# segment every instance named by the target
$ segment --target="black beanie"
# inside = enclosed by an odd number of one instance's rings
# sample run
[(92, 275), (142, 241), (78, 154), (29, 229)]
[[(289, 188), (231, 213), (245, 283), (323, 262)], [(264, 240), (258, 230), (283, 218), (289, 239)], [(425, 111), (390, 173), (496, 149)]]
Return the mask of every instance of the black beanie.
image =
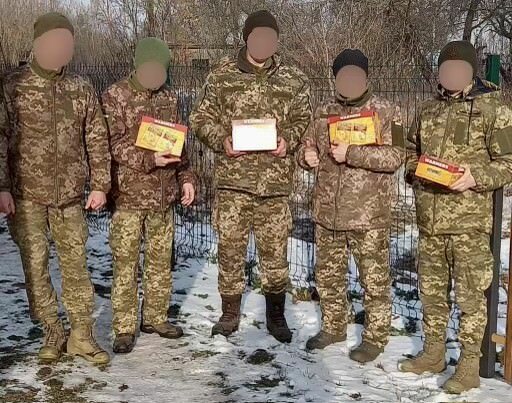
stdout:
[(346, 66), (353, 65), (359, 67), (364, 70), (367, 75), (369, 70), (369, 64), (368, 59), (363, 52), (357, 49), (345, 49), (337, 56), (333, 63), (332, 67), (334, 76), (336, 77), (338, 73), (342, 68)]
[(473, 68), (473, 76), (475, 77), (477, 73), (478, 67), (478, 60), (477, 53), (475, 47), (468, 41), (463, 40), (459, 41), (454, 41), (449, 43), (442, 49), (438, 59), (438, 67), (440, 67), (443, 62), (450, 60), (460, 60), (468, 62)]
[(266, 10), (261, 10), (253, 13), (248, 16), (245, 22), (243, 30), (243, 38), (246, 43), (248, 38), (248, 37), (255, 28), (260, 27), (268, 27), (274, 29), (279, 35), (279, 29), (278, 24), (275, 18), (271, 13)]

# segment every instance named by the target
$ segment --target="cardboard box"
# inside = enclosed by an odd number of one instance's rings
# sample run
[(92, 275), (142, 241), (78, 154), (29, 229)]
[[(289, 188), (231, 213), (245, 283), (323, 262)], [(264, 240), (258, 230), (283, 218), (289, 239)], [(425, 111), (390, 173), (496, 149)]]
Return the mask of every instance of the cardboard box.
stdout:
[(277, 136), (276, 119), (248, 119), (244, 120), (232, 120), (232, 132), (233, 150), (241, 152), (249, 151), (272, 151), (277, 149)]
[(136, 142), (136, 146), (156, 152), (170, 151), (173, 156), (181, 157), (185, 141), (186, 135), (188, 130), (186, 126), (167, 122), (144, 116), (140, 126)]
[(333, 116), (328, 118), (329, 132), (330, 140), (331, 144), (335, 144), (344, 143), (354, 145), (378, 145), (382, 144), (378, 114), (374, 110), (346, 116)]
[(419, 160), (415, 175), (425, 180), (448, 187), (458, 180), (464, 172), (463, 168), (440, 159), (422, 155)]

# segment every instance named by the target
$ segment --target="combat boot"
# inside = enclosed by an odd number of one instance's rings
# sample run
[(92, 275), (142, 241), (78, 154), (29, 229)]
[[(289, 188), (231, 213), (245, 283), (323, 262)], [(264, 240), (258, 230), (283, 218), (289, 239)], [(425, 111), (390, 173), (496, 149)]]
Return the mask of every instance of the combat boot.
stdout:
[(181, 327), (172, 324), (166, 321), (160, 324), (155, 325), (145, 324), (141, 324), (141, 332), (149, 334), (156, 333), (161, 337), (169, 339), (175, 339), (179, 338), (183, 336), (183, 331)]
[(125, 354), (130, 353), (133, 349), (135, 345), (135, 335), (127, 333), (116, 335), (113, 345), (113, 349), (114, 353), (119, 354)]
[(363, 363), (374, 361), (384, 350), (384, 347), (379, 347), (367, 341), (362, 340), (364, 341), (356, 348), (350, 351), (350, 359)]
[(241, 301), (242, 295), (226, 296), (228, 295), (221, 295), (222, 301), (222, 315), (216, 324), (212, 328), (212, 336), (219, 334), (227, 337), (238, 330), (240, 321), (240, 317)]
[(434, 373), (438, 373), (442, 372), (446, 369), (445, 352), (446, 347), (444, 342), (437, 342), (433, 343), (425, 341), (423, 350), (416, 357), (399, 362), (398, 369), (403, 372), (411, 372), (419, 375), (427, 372)]
[(346, 333), (342, 334), (332, 334), (321, 330), (319, 333), (309, 339), (306, 344), (306, 349), (308, 350), (323, 349), (332, 344), (339, 342), (345, 341), (347, 336), (346, 337)]
[(66, 343), (66, 334), (60, 319), (55, 319), (57, 320), (43, 322), (44, 339), (43, 346), (40, 348), (38, 356), (40, 360), (47, 362), (53, 362), (59, 360), (65, 349)]
[(67, 343), (67, 353), (74, 356), (79, 356), (92, 363), (101, 365), (108, 364), (110, 360), (109, 354), (98, 345), (93, 335), (93, 325), (89, 322), (72, 322), (70, 336)]
[(286, 294), (285, 292), (278, 294), (265, 294), (266, 302), (266, 316), (267, 328), (270, 334), (277, 340), (282, 343), (290, 343), (292, 339), (292, 333), (288, 327), (286, 319), (284, 315), (285, 308)]
[(480, 357), (478, 353), (470, 353), (462, 351), (460, 360), (457, 366), (455, 373), (447, 380), (443, 386), (443, 388), (447, 393), (454, 394), (458, 394), (480, 386), (479, 368), (480, 362)]

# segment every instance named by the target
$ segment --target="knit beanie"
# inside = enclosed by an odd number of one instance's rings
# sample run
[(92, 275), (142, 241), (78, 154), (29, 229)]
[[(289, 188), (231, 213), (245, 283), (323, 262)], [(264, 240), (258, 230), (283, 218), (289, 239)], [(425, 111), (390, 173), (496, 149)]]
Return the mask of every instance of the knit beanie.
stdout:
[(55, 12), (51, 12), (46, 14), (41, 15), (36, 21), (34, 25), (34, 40), (41, 36), (47, 32), (56, 29), (68, 29), (74, 36), (74, 28), (68, 18), (62, 14)]
[(135, 54), (135, 68), (137, 69), (142, 65), (147, 62), (156, 62), (160, 64), (167, 70), (170, 64), (170, 53), (169, 48), (165, 42), (157, 38), (152, 37), (148, 37), (139, 41), (136, 47)]
[(254, 29), (258, 27), (268, 27), (274, 29), (279, 35), (279, 29), (277, 21), (273, 15), (269, 12), (265, 10), (261, 10), (253, 13), (248, 16), (245, 22), (243, 30), (243, 38), (246, 43), (249, 36)]
[(353, 65), (359, 67), (364, 70), (368, 76), (369, 66), (368, 58), (360, 50), (356, 49), (345, 49), (337, 56), (333, 63), (332, 69), (335, 77), (342, 68), (346, 66)]
[(450, 60), (460, 60), (468, 62), (473, 68), (473, 76), (475, 77), (477, 73), (478, 67), (478, 59), (476, 50), (474, 46), (468, 41), (460, 40), (462, 41), (454, 41), (447, 44), (442, 50), (439, 56), (438, 61), (438, 67), (440, 67), (443, 62)]

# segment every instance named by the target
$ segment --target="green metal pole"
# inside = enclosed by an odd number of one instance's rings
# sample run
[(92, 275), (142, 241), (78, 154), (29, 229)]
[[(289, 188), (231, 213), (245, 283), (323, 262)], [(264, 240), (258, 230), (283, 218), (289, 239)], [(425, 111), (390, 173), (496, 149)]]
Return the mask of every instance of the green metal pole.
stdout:
[[(486, 378), (491, 378), (495, 376), (496, 353), (496, 345), (492, 340), (492, 335), (497, 331), (497, 318), (499, 299), (499, 278), (501, 262), (501, 239), (502, 225), (503, 203), (503, 187), (493, 193), (493, 228), (491, 238), (491, 246), (494, 259), (494, 273), (491, 285), (486, 292), (487, 302), (487, 312), (488, 320), (481, 349), (482, 355), (480, 362), (480, 376)], [(486, 79), (496, 85), (500, 85), (500, 67), (501, 61), (499, 55), (488, 55), (486, 63)]]

